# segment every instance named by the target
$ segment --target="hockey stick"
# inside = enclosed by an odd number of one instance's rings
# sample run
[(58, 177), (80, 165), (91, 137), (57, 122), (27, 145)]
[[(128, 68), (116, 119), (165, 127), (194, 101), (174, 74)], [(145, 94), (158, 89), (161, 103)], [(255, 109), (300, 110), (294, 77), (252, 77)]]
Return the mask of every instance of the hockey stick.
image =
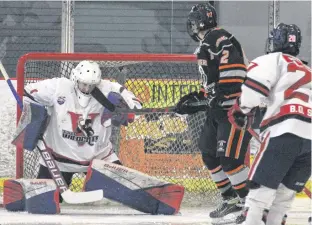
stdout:
[[(77, 204), (93, 202), (98, 201), (103, 199), (103, 190), (99, 190), (87, 192), (73, 192), (69, 189), (67, 184), (54, 159), (51, 153), (45, 148), (43, 141), (40, 141), (40, 143), (38, 142), (37, 148), (49, 171), (51, 176), (60, 192), (62, 197), (64, 201), (70, 204)], [(21, 110), (23, 108), (23, 104), (14, 87), (1, 61), (0, 62), (0, 70), (3, 76), (7, 82), (10, 89), (18, 104)], [(42, 148), (38, 146), (39, 144)]]
[[(261, 144), (262, 143), (260, 138), (257, 132), (256, 133), (253, 129), (249, 128), (248, 130), (253, 137)], [(306, 187), (304, 187), (303, 189), (303, 193), (304, 191), (306, 195), (311, 199), (311, 191)]]
[(132, 109), (118, 108), (108, 100), (106, 96), (96, 87), (91, 93), (91, 94), (100, 104), (106, 108), (111, 112), (116, 113), (133, 113), (137, 114), (156, 113), (165, 113), (169, 112), (174, 113), (175, 111), (174, 112), (175, 107), (159, 108), (150, 108), (136, 109)]

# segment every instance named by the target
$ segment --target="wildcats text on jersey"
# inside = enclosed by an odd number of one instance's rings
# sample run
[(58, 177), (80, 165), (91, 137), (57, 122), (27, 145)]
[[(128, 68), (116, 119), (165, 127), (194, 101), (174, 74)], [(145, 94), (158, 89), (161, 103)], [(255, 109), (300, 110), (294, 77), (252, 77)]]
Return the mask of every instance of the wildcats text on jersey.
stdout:
[(78, 133), (64, 130), (62, 130), (62, 137), (68, 139), (72, 140), (77, 141), (79, 146), (81, 146), (85, 144), (83, 143), (87, 143), (91, 146), (93, 146), (96, 141), (97, 143), (97, 141), (99, 137), (97, 135), (89, 137), (85, 136), (81, 136), (83, 135), (82, 133)]

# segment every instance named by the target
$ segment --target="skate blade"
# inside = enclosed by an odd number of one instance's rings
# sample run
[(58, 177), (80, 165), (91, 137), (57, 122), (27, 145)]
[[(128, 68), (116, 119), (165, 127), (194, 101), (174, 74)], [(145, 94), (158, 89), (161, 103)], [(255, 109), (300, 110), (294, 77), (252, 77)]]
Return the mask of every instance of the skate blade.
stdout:
[(213, 218), (212, 221), (212, 225), (223, 225), (225, 224), (230, 225), (234, 225), (237, 223), (235, 222), (238, 215), (239, 216), (241, 213), (241, 211), (237, 211), (239, 212), (234, 212), (227, 215), (221, 218)]

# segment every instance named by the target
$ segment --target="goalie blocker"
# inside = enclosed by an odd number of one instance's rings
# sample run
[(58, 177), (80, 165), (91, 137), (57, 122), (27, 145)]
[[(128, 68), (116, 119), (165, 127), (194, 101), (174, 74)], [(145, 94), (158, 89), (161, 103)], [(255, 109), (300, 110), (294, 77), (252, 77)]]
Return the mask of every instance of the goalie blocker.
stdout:
[(15, 136), (11, 143), (17, 147), (32, 151), (36, 148), (38, 141), (42, 136), (44, 132), (49, 121), (50, 116), (49, 116), (45, 107), (32, 100), (28, 98), (25, 98), (24, 103), (23, 112), (18, 124)]
[(149, 213), (155, 215), (161, 214), (168, 215), (178, 214), (184, 194), (184, 187), (182, 186), (162, 181), (135, 170), (119, 165), (95, 159), (90, 166), (87, 175), (84, 187), (85, 191), (89, 191), (101, 189), (103, 190), (105, 198), (118, 202), (137, 210), (145, 213)]

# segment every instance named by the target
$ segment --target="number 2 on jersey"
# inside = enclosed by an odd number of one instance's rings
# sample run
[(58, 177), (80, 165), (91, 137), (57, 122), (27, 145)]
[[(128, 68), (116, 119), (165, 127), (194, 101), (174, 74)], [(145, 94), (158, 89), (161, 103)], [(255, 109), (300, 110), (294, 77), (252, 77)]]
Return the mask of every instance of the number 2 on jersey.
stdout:
[(302, 62), (295, 59), (286, 55), (283, 55), (284, 59), (288, 62), (288, 66), (287, 68), (288, 72), (299, 73), (301, 73), (300, 72), (304, 74), (302, 78), (301, 78), (287, 89), (284, 93), (284, 98), (287, 99), (296, 98), (300, 99), (305, 102), (309, 102), (309, 95), (306, 94), (301, 92), (297, 91), (298, 88), (306, 84), (311, 83), (311, 70), (302, 63)]
[(229, 53), (229, 51), (227, 50), (223, 50), (222, 52), (222, 56), (220, 62), (220, 64), (224, 64), (228, 63)]

